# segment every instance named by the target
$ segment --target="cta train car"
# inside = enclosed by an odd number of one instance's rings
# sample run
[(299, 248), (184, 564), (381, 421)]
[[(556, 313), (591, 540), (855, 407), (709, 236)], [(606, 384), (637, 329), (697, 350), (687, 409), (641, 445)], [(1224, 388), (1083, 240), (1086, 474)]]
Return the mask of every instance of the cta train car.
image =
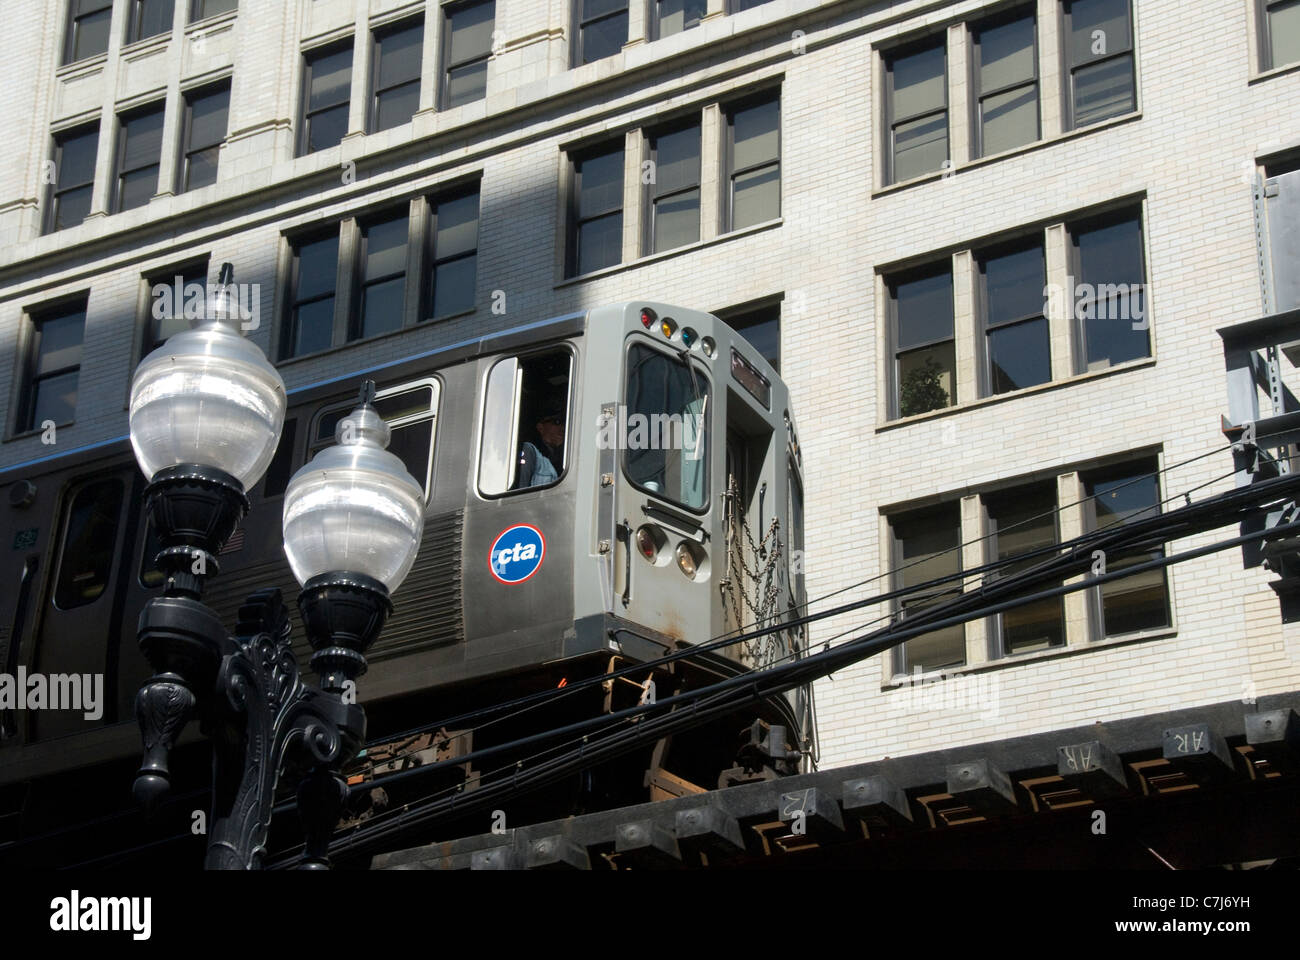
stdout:
[[(291, 602), (298, 590), (282, 551), (280, 512), (290, 475), (333, 439), (364, 377), (377, 381), (376, 407), (392, 428), (391, 447), (426, 491), (425, 532), (413, 570), (393, 597), (395, 611), (372, 650), (357, 692), (368, 713), (371, 747), (361, 777), (375, 779), (414, 763), (451, 758), (576, 718), (621, 709), (657, 688), (660, 696), (803, 654), (803, 630), (790, 629), (605, 682), (541, 711), (384, 744), (383, 736), (640, 663), (751, 626), (787, 619), (804, 606), (801, 455), (787, 387), (750, 344), (711, 314), (638, 300), (523, 325), (293, 390), (279, 447), (265, 477), (249, 492), (252, 510), (220, 555), (220, 573), (210, 578), (203, 599), (233, 628), (237, 606), (254, 590), (277, 585)], [(163, 581), (153, 561), (159, 547), (140, 505), (145, 483), (124, 437), (76, 450), (60, 451), (1, 471), (0, 669), (20, 695), (0, 704), (0, 847), (70, 830), (107, 810), (128, 816), (130, 782), (142, 748), (132, 712), (136, 692), (151, 672), (135, 644), (138, 614)], [(753, 777), (797, 772), (815, 752), (810, 690), (798, 690), (691, 734), (572, 786), (569, 796), (537, 814), (676, 795)], [(29, 677), (83, 686), (83, 701), (102, 683), (97, 705), (32, 703)], [(751, 756), (760, 731), (779, 735), (771, 770), (737, 764), (737, 748)], [(297, 623), (292, 639), (304, 671), (310, 650)], [(204, 761), (194, 761), (194, 788), (205, 786)]]

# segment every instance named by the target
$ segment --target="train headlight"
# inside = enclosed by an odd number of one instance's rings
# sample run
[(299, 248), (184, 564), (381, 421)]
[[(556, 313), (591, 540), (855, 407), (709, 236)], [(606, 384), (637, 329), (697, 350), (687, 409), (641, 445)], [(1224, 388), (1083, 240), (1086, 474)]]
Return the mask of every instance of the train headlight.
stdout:
[(677, 563), (681, 571), (690, 579), (694, 579), (697, 573), (696, 562), (684, 543), (678, 546), (677, 551)]

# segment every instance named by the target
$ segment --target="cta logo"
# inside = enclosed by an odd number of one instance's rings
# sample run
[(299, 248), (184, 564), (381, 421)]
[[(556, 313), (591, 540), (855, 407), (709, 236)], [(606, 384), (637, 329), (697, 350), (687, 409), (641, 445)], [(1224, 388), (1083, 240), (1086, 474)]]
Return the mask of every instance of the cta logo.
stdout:
[(524, 582), (541, 568), (545, 552), (545, 540), (540, 530), (528, 524), (518, 524), (503, 531), (495, 540), (489, 552), (489, 566), (494, 578), (500, 582), (512, 585)]

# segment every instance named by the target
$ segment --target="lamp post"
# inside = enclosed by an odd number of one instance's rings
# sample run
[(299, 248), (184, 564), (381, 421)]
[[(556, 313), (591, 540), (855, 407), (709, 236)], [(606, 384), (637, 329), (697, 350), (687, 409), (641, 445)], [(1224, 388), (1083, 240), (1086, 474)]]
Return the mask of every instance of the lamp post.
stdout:
[(213, 792), (205, 865), (210, 869), (260, 868), (279, 772), (299, 778), (298, 798), (306, 839), (305, 868), (328, 868), (327, 845), (347, 793), (340, 767), (356, 755), (365, 737), (365, 713), (355, 702), (355, 681), (366, 669), (365, 655), (392, 610), (390, 596), (413, 565), (423, 526), (423, 491), (387, 447), (389, 428), (372, 406), (375, 385), (367, 380), (358, 406), (337, 428), (338, 445), (325, 449), (293, 476), (284, 498), (284, 549), (303, 589), (298, 601), (320, 683), (319, 690), (302, 682), (289, 642), (289, 620), (278, 589), (257, 590), (241, 607), (235, 635), (228, 633), (215, 613), (200, 602), (205, 579), (218, 573), (217, 554), (250, 509), (245, 491), (262, 477), (277, 447), (287, 405), (283, 380), (260, 350), (240, 334), (231, 295), (232, 267), (224, 263), (202, 325), (174, 336), (142, 362), (132, 384), (129, 431), (137, 459), (147, 477), (146, 507), (162, 543), (157, 562), (166, 575), (163, 595), (148, 602), (139, 619), (138, 642), (155, 673), (137, 694), (136, 709), (145, 754), (133, 788), (137, 800), (151, 810), (170, 789), (169, 753), (186, 723), (196, 715), (214, 747)]

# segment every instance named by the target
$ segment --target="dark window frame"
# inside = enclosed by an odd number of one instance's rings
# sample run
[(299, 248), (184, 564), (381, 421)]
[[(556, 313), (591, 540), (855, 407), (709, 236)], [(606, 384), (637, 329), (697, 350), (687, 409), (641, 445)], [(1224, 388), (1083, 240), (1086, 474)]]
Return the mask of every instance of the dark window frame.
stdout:
[[(773, 368), (778, 375), (781, 354), (782, 320), (784, 293), (772, 297), (768, 297), (711, 312), (745, 339)], [(777, 345), (776, 364), (772, 363), (772, 358), (766, 356), (745, 335), (745, 330), (760, 325), (775, 321)], [(774, 311), (775, 317), (762, 316)], [(736, 326), (737, 321), (742, 321), (742, 326)]]
[[(620, 224), (624, 224), (625, 202), (624, 190), (619, 191), (619, 205), (582, 219), (581, 215), (582, 165), (592, 159), (615, 153), (623, 155), (623, 183), (626, 183), (627, 148), (621, 133), (617, 138), (605, 140), (568, 153), (568, 176), (570, 187), (568, 199), (565, 278), (569, 279), (582, 275), (578, 273), (581, 260), (579, 246), (582, 225), (616, 214), (620, 216)], [(624, 262), (621, 248), (617, 262), (596, 269), (608, 269)]]
[[(722, 200), (723, 212), (720, 234), (730, 233), (734, 228), (734, 204), (735, 182), (738, 177), (775, 166), (777, 177), (777, 214), (772, 220), (780, 219), (783, 202), (783, 177), (782, 92), (780, 87), (758, 92), (723, 104), (724, 147), (723, 170), (725, 187)], [(775, 159), (752, 164), (740, 169), (735, 168), (735, 142), (734, 117), (737, 112), (764, 105), (770, 102), (776, 103), (776, 130), (777, 142)]]
[[(423, 52), (420, 59), (421, 68), (413, 79), (406, 79), (382, 88), (380, 84), (382, 47), (382, 41), (393, 35), (418, 28), (421, 35), (421, 52), (426, 39), (425, 22), (422, 14), (382, 26), (371, 33), (371, 58), (365, 130), (367, 134), (379, 133), (379, 103), (382, 95), (414, 84), (417, 91), (417, 113), (418, 109), (418, 93), (422, 78)], [(392, 129), (400, 124), (383, 129)]]
[[(1061, 40), (1063, 51), (1065, 91), (1063, 120), (1065, 132), (1086, 128), (1139, 110), (1136, 56), (1135, 29), (1132, 0), (1124, 0), (1128, 5), (1127, 23), (1129, 29), (1125, 48), (1117, 51), (1109, 50), (1106, 54), (1075, 64), (1072, 59), (1071, 38), (1073, 33), (1072, 22), (1073, 4), (1078, 0), (1061, 0), (1060, 9)], [(1133, 110), (1090, 121), (1081, 127), (1076, 118), (1075, 95), (1075, 78), (1078, 70), (1120, 58), (1129, 57), (1129, 78), (1132, 92)]]
[[(400, 276), (403, 281), (403, 304), (405, 300), (410, 279), (409, 275), (412, 221), (409, 202), (402, 208), (385, 208), (356, 219), (355, 261), (352, 288), (349, 292), (351, 301), (349, 313), (346, 343), (353, 343), (396, 332), (406, 326), (404, 313), (396, 329), (368, 335), (364, 335), (366, 293), (369, 287), (390, 282)], [(406, 237), (400, 270), (372, 277), (367, 276), (366, 269), (370, 239), (369, 228), (399, 220), (406, 221)], [(342, 240), (340, 247), (342, 257)]]
[[(216, 83), (183, 91), (183, 102), (182, 127), (176, 175), (177, 179), (176, 192), (180, 194), (212, 184), (205, 184), (199, 187), (191, 187), (190, 182), (190, 166), (192, 157), (207, 150), (217, 149), (219, 158), (219, 150), (229, 134), (229, 118), (231, 87), (231, 80), (228, 78)], [(226, 130), (221, 139), (214, 144), (209, 144), (196, 148), (192, 142), (193, 131), (192, 114), (195, 100), (216, 96), (223, 93), (226, 97)]]
[[(949, 163), (952, 158), (950, 101), (949, 84), (950, 59), (946, 31), (916, 39), (882, 51), (884, 78), (884, 117), (883, 185), (888, 186), (898, 182), (895, 175), (896, 159), (895, 131), (900, 124), (915, 122), (942, 113), (944, 117), (944, 133), (946, 158)], [(944, 53), (943, 88), (943, 107), (901, 117), (896, 116), (893, 64), (899, 59), (941, 47)], [(934, 175), (945, 170), (941, 163), (939, 170), (917, 175), (914, 179)]]
[[(1143, 518), (1163, 514), (1165, 495), (1160, 482), (1161, 468), (1158, 454), (1153, 453), (1148, 456), (1130, 459), (1089, 470), (1080, 470), (1079, 477), (1084, 489), (1084, 530), (1090, 533), (1099, 529), (1098, 525), (1095, 494), (1090, 492), (1096, 484), (1124, 477), (1132, 479), (1154, 475), (1156, 503), (1140, 512)], [(1094, 586), (1085, 591), (1089, 642), (1097, 642), (1153, 634), (1164, 634), (1174, 630), (1172, 592), (1169, 579), (1168, 567), (1159, 568), (1163, 582), (1165, 624), (1127, 633), (1108, 634), (1106, 626), (1103, 592), (1104, 586)], [(1167, 556), (1166, 548), (1163, 544), (1146, 553)], [(1107, 557), (1109, 564), (1123, 558)], [(1110, 583), (1123, 583), (1122, 578)], [(1108, 566), (1107, 573), (1115, 572)]]
[[(438, 78), (437, 105), (438, 110), (454, 109), (450, 103), (450, 77), (453, 70), (480, 62), (487, 63), (494, 57), (491, 42), (485, 54), (479, 54), (456, 61), (452, 61), (452, 20), (456, 13), (465, 11), (476, 6), (492, 5), (493, 11), (492, 22), (494, 35), (496, 30), (496, 0), (459, 0), (459, 2), (445, 3), (441, 6), (442, 23)], [(486, 98), (488, 80), (485, 69), (483, 96), (454, 106), (461, 106)]]
[[(306, 156), (324, 149), (329, 149), (337, 144), (312, 150), (310, 137), (311, 117), (349, 104), (349, 114), (355, 67), (351, 54), (354, 48), (354, 38), (348, 38), (305, 50), (301, 52), (302, 76), (299, 110), (299, 127), (296, 157)], [(345, 51), (350, 53), (348, 98), (310, 110), (313, 62)]]
[[(62, 66), (66, 66), (96, 57), (105, 55), (110, 44), (112, 7), (114, 0), (67, 0), (65, 7), (66, 23), (65, 27)], [(79, 57), (74, 56), (81, 21), (100, 13), (105, 9), (109, 10), (110, 24), (109, 28), (105, 33), (105, 49)], [(83, 1), (90, 8), (85, 11), (81, 11)]]
[[(1045, 303), (1039, 312), (996, 322), (991, 321), (985, 264), (988, 260), (1037, 248), (1042, 258), (1044, 285), (1047, 281), (1046, 245), (1042, 235), (1037, 233), (1030, 236), (1023, 236), (975, 251), (973, 258), (977, 281), (977, 293), (976, 304), (978, 323), (979, 378), (978, 393), (981, 398), (1000, 396), (1023, 389), (1029, 389), (1052, 381), (1051, 350), (1051, 323)], [(1047, 378), (1036, 384), (995, 393), (993, 389), (992, 353), (989, 347), (989, 337), (992, 332), (1039, 321), (1043, 321), (1046, 334), (1048, 363)]]
[[(421, 286), (420, 321), (438, 321), (472, 313), (477, 309), (477, 291), (479, 242), (481, 235), (481, 183), (476, 180), (470, 183), (450, 188), (426, 197), (428, 212), (425, 237), (423, 238), (425, 273), (420, 279)], [(471, 195), (479, 197), (474, 249), (441, 256), (437, 250), (438, 210), (445, 204)], [(442, 266), (471, 258), (475, 259), (475, 302), (473, 307), (444, 314), (435, 314), (437, 269)]]
[[(627, 18), (629, 32), (630, 30), (630, 5), (635, 0), (622, 0), (624, 5), (583, 21), (584, 0), (573, 0), (572, 19), (573, 25), (573, 37), (571, 61), (571, 68), (576, 68), (608, 58), (603, 57), (590, 61), (585, 61), (585, 28), (607, 19), (621, 15)], [(624, 37), (624, 47), (628, 38)]]
[[(1148, 292), (1150, 283), (1147, 253), (1144, 211), (1141, 204), (1122, 207), (1068, 221), (1066, 227), (1069, 274), (1078, 283), (1093, 283), (1091, 279), (1084, 277), (1078, 238), (1079, 234), (1115, 225), (1128, 220), (1136, 220), (1138, 247), (1142, 257), (1142, 292), (1147, 345), (1145, 357), (1123, 362), (1135, 362), (1152, 357), (1152, 330)], [(1087, 320), (1081, 316), (1085, 304), (1097, 304), (1097, 297), (1083, 297), (1075, 301), (1075, 290), (1066, 290), (1065, 295), (1071, 333), (1075, 374), (1088, 373), (1087, 348)]]
[[(994, 512), (999, 502), (1018, 497), (1031, 497), (1035, 494), (1050, 492), (1052, 533), (1053, 543), (1059, 545), (1061, 541), (1059, 494), (1055, 478), (988, 492), (980, 496), (985, 526), (985, 557), (988, 564), (999, 560), (998, 522)], [(1049, 650), (1063, 649), (1069, 644), (1064, 597), (1056, 597), (1060, 627), (1060, 643), (1049, 643), (1045, 648), (1016, 651), (1008, 649), (1004, 625), (1004, 613), (995, 614), (986, 620), (986, 629), (990, 656), (996, 659), (1007, 659)], [(995, 570), (986, 576), (985, 583), (992, 584), (1000, 580), (1000, 571)], [(1049, 554), (1031, 562), (1025, 561), (1027, 569), (1052, 559)], [(1036, 513), (1031, 519), (1039, 519), (1044, 514)], [(1023, 526), (1025, 520), (1012, 526)], [(1047, 584), (1034, 590), (1047, 589)]]
[[(61, 228), (57, 226), (60, 204), (62, 196), (75, 190), (91, 188), (91, 206), (87, 213), (87, 217), (93, 210), (94, 173), (98, 160), (98, 147), (99, 123), (96, 121), (89, 124), (70, 128), (53, 134), (53, 148), (51, 160), (55, 167), (55, 182), (48, 185), (46, 208), (42, 234), (54, 233), (59, 229), (69, 229), (80, 224), (74, 224)], [(91, 133), (93, 131), (96, 140), (95, 157), (91, 164), (91, 180), (63, 186), (58, 182), (59, 172), (64, 169), (63, 152), (68, 141)]]
[(168, 25), (165, 29), (146, 36), (139, 35), (141, 31), (143, 19), (142, 15), (144, 6), (151, 0), (130, 0), (129, 5), (126, 44), (130, 44), (165, 35), (170, 34), (174, 24), (175, 8), (174, 0), (162, 0), (171, 12)]
[[(158, 335), (161, 321), (153, 316), (153, 290), (158, 285), (167, 284), (173, 287), (178, 276), (186, 280), (191, 279), (196, 271), (201, 270), (206, 293), (207, 280), (211, 266), (211, 254), (204, 254), (155, 271), (142, 278), (146, 288), (144, 315), (142, 321), (140, 342), (136, 360), (136, 366), (150, 353), (165, 342), (165, 338), (160, 339)], [(180, 308), (183, 314), (183, 301)], [(183, 283), (182, 289), (189, 284)], [(173, 302), (174, 310), (177, 305)]]
[(238, 2), (228, 10), (224, 10), (213, 13), (204, 13), (209, 0), (190, 0), (189, 5), (189, 22), (194, 23), (206, 19), (228, 13), (234, 12), (238, 10)]
[[(17, 392), (11, 438), (41, 432), (42, 426), (34, 420), (36, 413), (34, 401), (37, 385), (41, 382), (74, 372), (78, 373), (78, 399), (80, 391), (80, 370), (85, 360), (85, 338), (89, 292), (85, 292), (24, 310), (23, 320), (25, 334), (17, 380)], [(82, 331), (81, 350), (77, 364), (37, 374), (41, 346), (42, 328), (46, 322), (65, 318), (79, 313), (82, 317)], [(75, 423), (76, 403), (74, 399), (72, 420), (54, 423), (57, 428)]]
[(156, 167), (153, 195), (158, 194), (163, 185), (159, 181), (162, 170), (161, 163), (164, 146), (163, 127), (159, 131), (159, 150), (154, 162), (129, 168), (125, 167), (129, 125), (132, 121), (157, 114), (165, 125), (165, 100), (157, 100), (118, 115), (112, 175), (112, 187), (108, 213), (115, 214), (149, 205), (149, 201), (132, 207), (123, 207), (124, 180), (128, 175)]
[[(280, 330), (280, 340), (277, 351), (279, 361), (283, 362), (316, 352), (297, 353), (292, 350), (298, 339), (299, 325), (296, 314), (301, 307), (319, 302), (326, 299), (332, 299), (334, 307), (330, 346), (323, 349), (331, 349), (340, 345), (340, 326), (346, 331), (345, 320), (340, 319), (339, 298), (348, 296), (348, 291), (339, 292), (340, 271), (345, 253), (341, 234), (343, 222), (336, 221), (329, 226), (306, 232), (296, 234), (289, 238), (289, 264), (284, 313)], [(302, 247), (330, 239), (335, 237), (339, 242), (335, 265), (335, 281), (331, 291), (300, 299), (298, 295), (300, 283), (300, 252)]]
[(1295, 64), (1300, 62), (1300, 58), (1280, 64), (1273, 63), (1272, 46), (1272, 20), (1270, 16), (1274, 9), (1292, 4), (1296, 0), (1259, 0), (1256, 6), (1258, 27), (1260, 72), (1264, 72)]
[[(1042, 139), (1042, 96), (1039, 57), (1040, 52), (1037, 13), (1035, 6), (1022, 6), (993, 15), (974, 24), (970, 29), (972, 113), (974, 160), (986, 156), (984, 141), (984, 104), (987, 99), (1027, 87), (1034, 88), (1036, 112), (1036, 131), (1034, 137), (1011, 150), (1019, 149)], [(980, 85), (982, 62), (982, 49), (980, 38), (984, 31), (1011, 24), (1026, 18), (1031, 19), (1033, 27), (1033, 73), (1031, 79), (1016, 81), (988, 90), (983, 90)]]
[[(702, 230), (703, 125), (699, 115), (691, 115), (647, 132), (645, 139), (647, 158), (656, 172), (655, 183), (643, 183), (642, 204), (646, 213), (642, 227), (642, 248), (644, 257), (656, 253), (658, 202), (692, 191), (697, 191), (697, 233), (696, 240), (657, 252), (666, 252), (699, 242)], [(697, 164), (693, 183), (664, 193), (658, 193), (658, 141), (661, 137), (692, 130), (696, 131), (698, 142), (696, 154)]]
[[(693, 23), (683, 26), (682, 30), (668, 34), (664, 34), (661, 29), (661, 6), (664, 0), (649, 0), (650, 10), (647, 18), (648, 40), (650, 42), (683, 33), (690, 29), (701, 26), (703, 17)], [(704, 13), (707, 15), (707, 6)], [(762, 3), (768, 0), (761, 0)]]
[[(961, 527), (961, 501), (948, 501), (928, 507), (888, 515), (891, 585), (896, 591), (904, 588), (904, 567), (908, 564), (904, 551), (904, 538), (897, 532), (900, 525), (923, 522), (931, 515), (936, 515), (943, 511), (955, 513), (957, 534), (955, 550), (958, 576), (964, 573), (963, 552), (964, 544)], [(891, 669), (894, 678), (911, 676), (907, 645), (913, 639), (919, 639), (929, 634), (919, 634), (893, 648)], [(922, 675), (962, 668), (967, 665), (968, 657), (965, 645), (965, 624), (959, 625), (962, 632), (963, 642), (961, 663), (934, 667), (923, 666)], [(959, 578), (946, 586), (929, 602), (934, 603), (944, 602), (947, 592), (959, 595), (963, 592), (964, 580)], [(906, 626), (906, 618), (903, 614), (903, 598), (896, 598), (889, 603), (894, 623)]]
[[(929, 349), (952, 341), (955, 355), (956, 349), (956, 305), (955, 274), (951, 257), (892, 273), (884, 277), (889, 317), (889, 420), (903, 419), (901, 411), (901, 379), (899, 362), (902, 354)], [(897, 287), (902, 284), (937, 276), (942, 274), (948, 275), (950, 286), (950, 301), (953, 305), (951, 335), (910, 345), (906, 350), (901, 349)], [(956, 365), (953, 365), (951, 402), (946, 406), (905, 416), (918, 416), (950, 409), (959, 403)]]

